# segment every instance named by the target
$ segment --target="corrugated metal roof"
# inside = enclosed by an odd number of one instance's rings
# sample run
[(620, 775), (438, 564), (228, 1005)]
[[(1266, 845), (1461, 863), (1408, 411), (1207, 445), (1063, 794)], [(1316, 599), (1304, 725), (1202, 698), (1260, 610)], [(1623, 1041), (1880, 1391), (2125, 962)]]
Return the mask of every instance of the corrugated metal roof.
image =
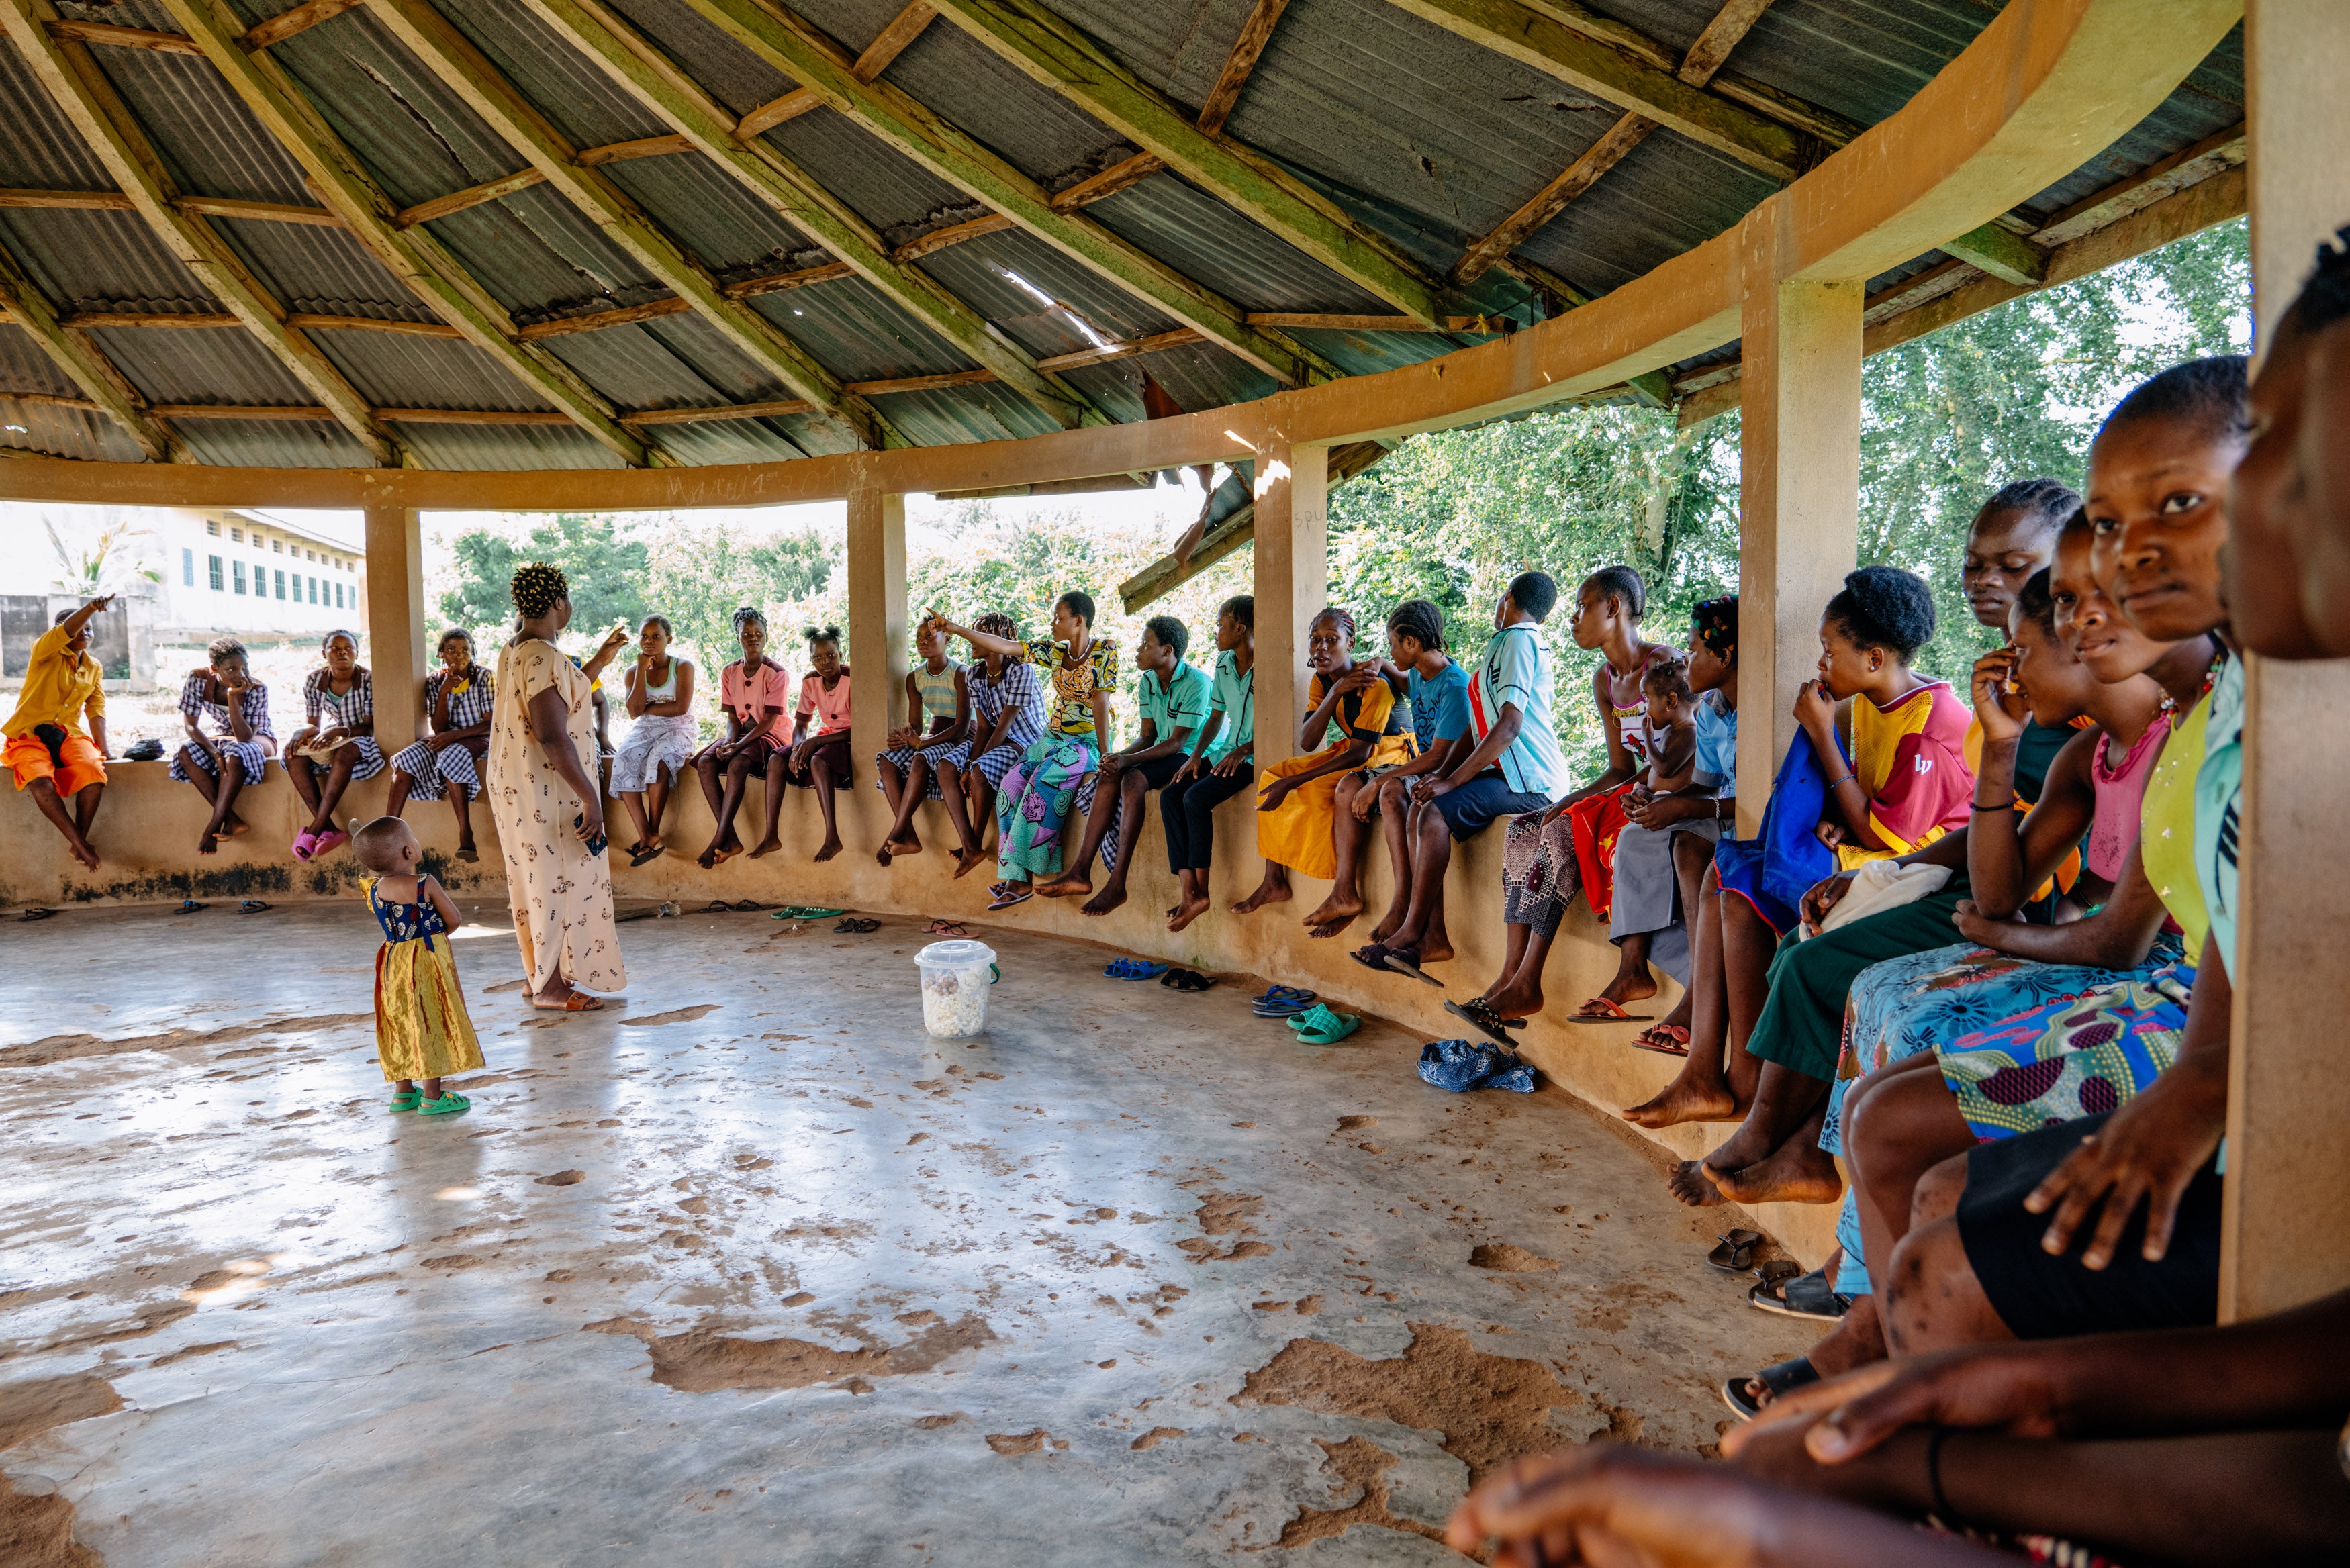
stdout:
[[(1622, 112), (1377, 0), (1291, 0), (1226, 129), (1438, 273), (1574, 161)], [(526, 163), (360, 6), (271, 49), (395, 203), (410, 205), (524, 169)], [(1776, 0), (1739, 46), (1727, 67), (1864, 124), (1895, 112), (1997, 16), (1997, 0)], [(1713, 151), (1659, 130), (1519, 251), (1593, 294), (1614, 288), (1728, 228), (1775, 185)], [(1089, 209), (1090, 217), (1145, 254), (1249, 310), (1386, 315), (1391, 308), (1211, 194), (1162, 172)], [(432, 233), (523, 325), (652, 301), (670, 290), (588, 217), (544, 184), (431, 223)], [(1050, 190), (1063, 189), (1135, 151), (1107, 127), (940, 20), (893, 61), (886, 78)], [(296, 161), (271, 141), (205, 60), (101, 46), (92, 51), (191, 193), (314, 205)], [(1166, 332), (1180, 325), (1159, 307), (1016, 229), (940, 251), (915, 264), (1034, 356), (1094, 348), (1068, 312), (1112, 340)], [(0, 240), (62, 310), (217, 311), (202, 285), (132, 213), (13, 209), (0, 213)], [(790, 394), (709, 321), (686, 314), (549, 340), (546, 345), (622, 410), (766, 400)], [(821, 264), (826, 253), (712, 161), (685, 152), (609, 165), (609, 177), (688, 254), (726, 281)], [(565, 137), (583, 147), (663, 133), (668, 126), (512, 0), (434, 0)], [(981, 204), (827, 108), (774, 127), (767, 137), (893, 245), (985, 213)], [(876, 287), (853, 278), (755, 298), (754, 307), (845, 381), (881, 380), (969, 369), (969, 357)], [(219, 231), (287, 308), (317, 314), (433, 318), (357, 237), (336, 229), (216, 219)], [(1219, 74), (1252, 0), (1050, 0), (1141, 78), (1182, 105), (1198, 105)], [(325, 329), (320, 345), (378, 406), (539, 410), (540, 396), (492, 356), (463, 343)], [(161, 401), (310, 403), (316, 399), (243, 333), (119, 329), (97, 334), (133, 381)], [(2032, 222), (2242, 119), (2241, 35), (2232, 36), (2145, 122), (2020, 210)], [(0, 186), (105, 190), (107, 178), (20, 60), (0, 48)], [(1066, 379), (1115, 419), (1139, 418), (1145, 372), (1190, 409), (1263, 397), (1274, 383), (1224, 350), (1202, 343), (1069, 372)], [(796, 86), (673, 0), (613, 1), (717, 99), (740, 114)], [(1050, 428), (1043, 413), (998, 383), (880, 396), (880, 409), (911, 441), (997, 440)], [(556, 427), (419, 426), (400, 432), (421, 462), (475, 467), (604, 463), (611, 457), (583, 433)], [(683, 462), (753, 462), (839, 449), (847, 437), (831, 422), (797, 418), (651, 427), (660, 447)], [(208, 462), (363, 461), (335, 425), (190, 421), (186, 433)], [(1420, 361), (1470, 340), (1459, 335), (1302, 329), (1295, 337), (1349, 374)], [(128, 458), (136, 449), (89, 415), (47, 409), (0, 443)], [(1683, 50), (1717, 11), (1720, 0), (1598, 0), (1591, 6)], [(903, 0), (799, 0), (800, 13), (853, 54), (873, 40)], [(1524, 286), (1497, 270), (1444, 296), (1448, 313), (1538, 315)], [(0, 389), (57, 391), (57, 377), (15, 330), (0, 334)], [(173, 31), (162, 0), (62, 0), (65, 16)], [(247, 24), (278, 14), (288, 0), (231, 0)], [(1874, 287), (1938, 263), (1931, 254), (1890, 270)]]
[[(89, 411), (0, 399), (0, 447), (84, 461), (139, 462), (144, 456), (135, 441), (110, 417)], [(0, 324), (0, 386), (15, 391), (67, 398), (81, 398), (81, 390), (25, 330), (12, 324)]]

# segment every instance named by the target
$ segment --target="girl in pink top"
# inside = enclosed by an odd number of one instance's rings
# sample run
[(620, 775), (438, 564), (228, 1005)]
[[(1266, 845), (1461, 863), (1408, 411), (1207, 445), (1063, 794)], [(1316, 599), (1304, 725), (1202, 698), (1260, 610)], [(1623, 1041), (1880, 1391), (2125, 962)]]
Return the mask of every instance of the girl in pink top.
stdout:
[[(840, 661), (840, 628), (830, 627), (807, 630), (811, 669), (802, 680), (793, 732), (786, 781), (816, 791), (824, 819), (825, 839), (814, 859), (821, 863), (837, 856), (843, 847), (836, 825), (835, 792), (850, 784), (850, 668)], [(815, 735), (806, 733), (811, 717), (821, 720)]]
[(733, 620), (743, 658), (724, 667), (720, 691), (725, 713), (725, 735), (701, 753), (694, 764), (716, 826), (711, 843), (697, 860), (706, 869), (744, 852), (733, 825), (749, 777), (763, 773), (766, 784), (766, 832), (751, 857), (759, 857), (780, 847), (776, 828), (789, 753), (784, 723), (790, 699), (791, 679), (782, 667), (765, 657), (769, 628), (761, 611), (748, 607), (735, 610)]

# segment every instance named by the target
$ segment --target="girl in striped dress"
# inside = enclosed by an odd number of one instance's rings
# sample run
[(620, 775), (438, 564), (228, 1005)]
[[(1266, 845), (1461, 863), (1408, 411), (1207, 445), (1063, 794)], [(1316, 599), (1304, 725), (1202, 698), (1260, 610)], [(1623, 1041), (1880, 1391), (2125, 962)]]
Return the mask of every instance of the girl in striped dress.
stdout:
[(323, 665), (306, 679), (304, 688), (306, 724), (288, 742), (282, 761), (297, 794), (314, 815), (295, 838), (291, 853), (305, 862), (343, 846), (348, 835), (335, 829), (333, 814), (348, 784), (380, 774), (386, 763), (373, 732), (372, 691), (370, 671), (358, 663), (355, 634), (338, 628), (321, 639)]
[(395, 1085), (390, 1110), (435, 1116), (461, 1113), (470, 1107), (468, 1099), (444, 1088), (445, 1076), (483, 1067), (484, 1062), (465, 1007), (448, 933), (463, 921), (438, 879), (417, 869), (421, 847), (404, 820), (388, 815), (363, 825), (353, 818), (349, 834), (355, 857), (375, 875), (367, 882), (367, 897), (385, 939), (377, 959), (374, 999), (379, 1061), (386, 1081)]
[[(234, 638), (224, 637), (208, 645), (209, 664), (190, 673), (177, 705), (183, 715), (187, 739), (168, 765), (170, 778), (193, 784), (213, 809), (207, 827), (199, 837), (199, 855), (216, 854), (219, 836), (242, 835), (249, 826), (233, 809), (243, 785), (259, 778), (277, 746), (270, 718), (266, 686), (249, 676), (245, 646)], [(217, 728), (209, 734), (203, 724), (208, 717)]]
[[(965, 737), (933, 755), (935, 787), (958, 834), (957, 878), (987, 861), (981, 840), (993, 812), (993, 801), (1005, 778), (1044, 731), (1047, 708), (1035, 664), (1010, 659), (998, 651), (984, 650), (962, 672), (970, 704), (970, 724)], [(994, 611), (976, 618), (972, 628), (1004, 642), (1019, 642), (1018, 628), (1009, 615)]]
[(470, 863), (478, 859), (470, 817), (471, 802), (481, 794), (481, 760), (487, 752), (493, 701), (492, 675), (475, 663), (473, 638), (460, 628), (443, 632), (438, 650), (444, 668), (426, 679), (423, 696), (432, 729), (431, 737), (404, 748), (390, 760), (394, 774), (387, 806), (388, 815), (400, 816), (409, 797), (450, 800), (460, 833), (456, 858)]

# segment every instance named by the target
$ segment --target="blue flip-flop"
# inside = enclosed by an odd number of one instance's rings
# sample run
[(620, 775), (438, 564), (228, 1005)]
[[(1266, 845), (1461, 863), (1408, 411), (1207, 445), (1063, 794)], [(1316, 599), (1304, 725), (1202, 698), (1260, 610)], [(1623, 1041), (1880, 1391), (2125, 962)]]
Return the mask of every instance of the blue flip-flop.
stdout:
[(1169, 968), (1168, 964), (1131, 958), (1116, 960), (1107, 966), (1104, 971), (1105, 977), (1124, 981), (1145, 981), (1154, 979), (1166, 972)]
[(1300, 1009), (1313, 1004), (1316, 999), (1316, 992), (1307, 989), (1276, 985), (1253, 1000), (1257, 1004), (1263, 1006), (1288, 1006), (1294, 1003)]

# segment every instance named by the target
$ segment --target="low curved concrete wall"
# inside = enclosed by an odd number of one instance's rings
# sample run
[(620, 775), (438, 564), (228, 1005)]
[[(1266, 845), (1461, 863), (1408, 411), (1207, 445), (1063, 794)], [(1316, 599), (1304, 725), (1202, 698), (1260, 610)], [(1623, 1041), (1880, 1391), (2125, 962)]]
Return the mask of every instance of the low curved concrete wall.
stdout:
[[(615, 867), (620, 898), (674, 899), (693, 909), (714, 898), (814, 903), (1043, 930), (1212, 972), (1244, 972), (1315, 989), (1338, 1006), (1388, 1017), (1432, 1039), (1471, 1033), (1441, 1003), (1478, 992), (1497, 969), (1507, 939), (1500, 917), (1501, 832), (1490, 831), (1456, 855), (1449, 877), (1448, 922), (1460, 956), (1439, 968), (1445, 991), (1351, 962), (1375, 915), (1330, 941), (1308, 939), (1298, 917), (1320, 901), (1328, 885), (1298, 877), (1295, 901), (1242, 918), (1222, 908), (1254, 886), (1261, 869), (1243, 797), (1220, 809), (1214, 885), (1220, 906), (1179, 935), (1163, 929), (1175, 895), (1154, 794), (1140, 834), (1128, 905), (1109, 917), (1085, 918), (1075, 900), (1034, 899), (1000, 918), (985, 915), (987, 868), (954, 881), (943, 808), (927, 804), (916, 818), (927, 852), (883, 869), (872, 855), (889, 818), (867, 758), (838, 812), (847, 850), (827, 865), (810, 861), (822, 831), (813, 795), (795, 789), (783, 805), (781, 853), (703, 872), (691, 857), (708, 840), (712, 817), (692, 785), (671, 805), (667, 838), (681, 848), (640, 869)], [(72, 861), (59, 837), (19, 793), (0, 788), (0, 903), (59, 905), (176, 902), (180, 898), (303, 900), (356, 896), (359, 868), (347, 853), (306, 867), (286, 848), (306, 814), (281, 768), (244, 794), (240, 807), (254, 831), (200, 860), (193, 845), (209, 815), (192, 785), (172, 782), (160, 763), (113, 764), (95, 836), (106, 866), (93, 877)], [(1524, 1030), (1523, 1054), (1556, 1083), (1592, 1105), (1659, 1161), (1697, 1158), (1729, 1131), (1714, 1124), (1648, 1133), (1615, 1119), (1615, 1109), (1652, 1096), (1673, 1074), (1671, 1060), (1627, 1046), (1638, 1024), (1565, 1023), (1565, 1015), (1613, 976), (1616, 952), (1581, 904), (1571, 912), (1544, 977), (1552, 1009)], [(453, 890), (473, 898), (498, 897), (504, 888), (494, 829), (485, 808), (473, 811), (482, 859), (473, 867), (453, 862), (454, 820), (444, 803), (411, 802), (406, 814)], [(1796, 1255), (1814, 1264), (1833, 1249), (1834, 1210), (1824, 1206), (1762, 1205), (1750, 1217)], [(370, 815), (381, 811), (390, 773), (352, 787), (338, 815)], [(1363, 882), (1374, 910), (1383, 908), (1391, 884), (1378, 845)], [(608, 804), (608, 831), (623, 845), (632, 836), (623, 807)], [(1669, 981), (1655, 1010), (1660, 1014), (1679, 993)], [(746, 822), (764, 805), (755, 789), (743, 808)], [(1739, 1220), (1735, 1207), (1720, 1210), (1724, 1228)]]

